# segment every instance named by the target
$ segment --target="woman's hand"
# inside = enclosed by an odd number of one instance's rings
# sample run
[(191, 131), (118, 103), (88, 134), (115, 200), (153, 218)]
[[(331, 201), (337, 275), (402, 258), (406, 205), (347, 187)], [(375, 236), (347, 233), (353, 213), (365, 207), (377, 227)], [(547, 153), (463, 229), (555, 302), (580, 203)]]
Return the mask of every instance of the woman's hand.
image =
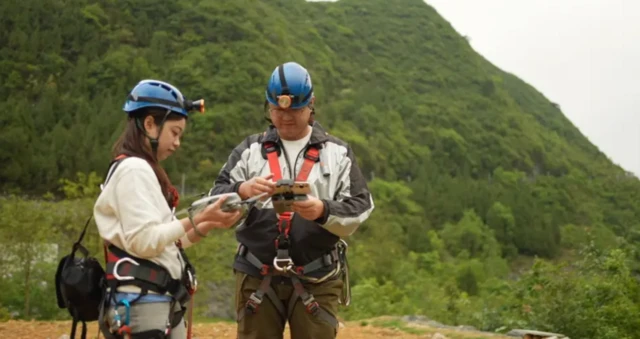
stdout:
[(234, 225), (241, 217), (241, 212), (238, 210), (229, 212), (225, 212), (220, 209), (227, 197), (223, 196), (213, 204), (208, 206), (193, 219), (199, 231), (203, 232), (207, 232), (213, 229), (220, 228), (228, 228)]

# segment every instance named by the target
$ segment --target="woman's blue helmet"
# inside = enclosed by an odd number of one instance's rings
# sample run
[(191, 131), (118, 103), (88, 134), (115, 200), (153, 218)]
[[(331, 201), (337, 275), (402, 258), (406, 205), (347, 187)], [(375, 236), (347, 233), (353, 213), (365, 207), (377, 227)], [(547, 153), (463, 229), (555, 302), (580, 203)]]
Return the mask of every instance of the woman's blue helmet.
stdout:
[(313, 95), (313, 88), (310, 75), (306, 69), (296, 62), (287, 62), (277, 67), (272, 74), (265, 93), (267, 101), (272, 104), (284, 108), (289, 108), (296, 109), (304, 107), (308, 105)]
[(123, 110), (129, 114), (139, 109), (147, 107), (157, 107), (164, 108), (181, 115), (187, 117), (190, 110), (197, 109), (201, 112), (204, 112), (204, 100), (200, 100), (193, 102), (186, 100), (180, 91), (174, 86), (165, 82), (157, 80), (148, 79), (141, 81), (131, 90), (124, 105)]

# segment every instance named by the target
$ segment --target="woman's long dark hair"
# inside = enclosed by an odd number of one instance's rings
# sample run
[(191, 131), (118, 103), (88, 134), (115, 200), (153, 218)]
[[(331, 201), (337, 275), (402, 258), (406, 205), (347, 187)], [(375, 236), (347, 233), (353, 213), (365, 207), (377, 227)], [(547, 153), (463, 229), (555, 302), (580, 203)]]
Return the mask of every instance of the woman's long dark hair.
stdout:
[[(175, 199), (177, 199), (177, 194), (166, 172), (160, 165), (155, 155), (146, 140), (148, 139), (143, 130), (144, 119), (148, 116), (152, 116), (156, 125), (162, 124), (167, 111), (159, 108), (143, 108), (132, 114), (128, 120), (125, 129), (113, 146), (112, 152), (114, 158), (120, 155), (125, 155), (133, 157), (138, 157), (146, 160), (152, 168), (159, 182), (163, 195), (171, 207)], [(167, 116), (166, 121), (174, 120), (186, 119), (186, 117), (172, 112)]]

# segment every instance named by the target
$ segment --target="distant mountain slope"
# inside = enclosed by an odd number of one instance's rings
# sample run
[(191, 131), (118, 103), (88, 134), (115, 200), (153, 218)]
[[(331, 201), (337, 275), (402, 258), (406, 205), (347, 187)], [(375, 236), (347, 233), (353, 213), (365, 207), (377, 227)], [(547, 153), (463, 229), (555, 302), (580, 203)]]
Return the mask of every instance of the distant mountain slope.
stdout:
[[(114, 0), (106, 3), (84, 0), (39, 2), (29, 0), (3, 3), (0, 58), (0, 106), (3, 110), (0, 138), (5, 146), (0, 153), (2, 188), (38, 194), (57, 190), (59, 177), (73, 178), (76, 172), (104, 171), (111, 146), (125, 117), (120, 108), (127, 92), (141, 78), (163, 78), (180, 86), (188, 96), (205, 96), (210, 111), (206, 115), (195, 117), (180, 154), (167, 165), (176, 183), (184, 173), (187, 192), (206, 190), (232, 147), (244, 136), (264, 128), (262, 113), (263, 91), (269, 72), (279, 63), (295, 59), (308, 67), (313, 75), (319, 120), (333, 133), (352, 143), (367, 177), (412, 182), (412, 199), (425, 208), (424, 216), (436, 228), (461, 217), (463, 208), (473, 208), (484, 218), (494, 200), (510, 206), (523, 230), (546, 230), (543, 237), (555, 247), (559, 244), (559, 229), (564, 223), (603, 224), (626, 236), (637, 223), (640, 209), (634, 201), (640, 183), (613, 164), (570, 123), (558, 108), (526, 83), (488, 63), (430, 7), (419, 0), (344, 0), (334, 3), (311, 3), (300, 0), (256, 1), (185, 1), (157, 6), (155, 2)], [(528, 182), (527, 191), (506, 189), (486, 198), (497, 172), (507, 172)], [(472, 181), (479, 185), (474, 192), (454, 192), (454, 185), (468, 186)], [(522, 246), (516, 246), (526, 253), (542, 253)]]

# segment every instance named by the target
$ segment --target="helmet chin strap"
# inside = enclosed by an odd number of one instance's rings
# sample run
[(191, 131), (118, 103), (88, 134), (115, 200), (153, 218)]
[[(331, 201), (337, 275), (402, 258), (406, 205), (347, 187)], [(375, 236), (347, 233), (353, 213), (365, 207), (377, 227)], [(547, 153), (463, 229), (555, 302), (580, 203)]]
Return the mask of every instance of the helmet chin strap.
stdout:
[(148, 139), (149, 139), (152, 151), (152, 155), (157, 162), (158, 160), (157, 154), (159, 145), (159, 139), (165, 122), (172, 110), (167, 110), (163, 118), (158, 126), (158, 134), (156, 138), (152, 138), (147, 132), (139, 118), (136, 118), (136, 125)]

